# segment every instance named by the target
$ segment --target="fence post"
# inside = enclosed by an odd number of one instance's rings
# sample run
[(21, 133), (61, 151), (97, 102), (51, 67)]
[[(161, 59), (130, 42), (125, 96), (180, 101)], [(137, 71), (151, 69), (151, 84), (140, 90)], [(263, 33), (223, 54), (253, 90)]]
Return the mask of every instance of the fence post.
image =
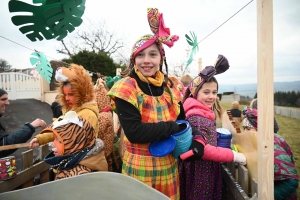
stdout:
[[(23, 165), (23, 170), (24, 170), (33, 166), (33, 151), (31, 148), (30, 150), (23, 152), (22, 151)], [(23, 188), (25, 188), (33, 186), (33, 184), (34, 176), (33, 178), (27, 181), (23, 184)]]
[(9, 79), (10, 79), (11, 90), (11, 94), (9, 98), (12, 100), (16, 100), (16, 89), (15, 80), (16, 82), (15, 77), (15, 73), (10, 73)]
[[(43, 159), (49, 152), (49, 148), (48, 144), (41, 146), (40, 149), (40, 154), (39, 156), (41, 161), (43, 161)], [(40, 183), (50, 182), (49, 181), (49, 169), (48, 169), (44, 171), (40, 174)]]

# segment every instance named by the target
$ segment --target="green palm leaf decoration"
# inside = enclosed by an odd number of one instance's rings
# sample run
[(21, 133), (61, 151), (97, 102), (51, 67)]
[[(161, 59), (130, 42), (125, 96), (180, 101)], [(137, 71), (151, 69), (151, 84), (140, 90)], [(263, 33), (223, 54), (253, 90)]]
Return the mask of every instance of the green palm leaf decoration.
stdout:
[(189, 31), (191, 36), (190, 36), (187, 34), (185, 34), (186, 39), (188, 43), (192, 48), (187, 61), (186, 63), (186, 67), (185, 69), (193, 62), (193, 58), (194, 56), (199, 50), (198, 44), (197, 37), (194, 32)]
[(52, 69), (51, 65), (45, 56), (44, 53), (40, 52), (33, 52), (31, 55), (33, 56), (30, 59), (31, 64), (34, 66), (36, 66), (36, 68), (40, 75), (49, 83), (50, 83), (52, 77), (53, 71), (53, 67)]
[(33, 4), (40, 4), (38, 5), (32, 5), (21, 1), (15, 0), (10, 0), (8, 4), (10, 13), (19, 12), (25, 12), (32, 15), (21, 15), (13, 16), (11, 20), (15, 26), (22, 26), (18, 29), (32, 41), (42, 40), (44, 39), (49, 40), (55, 38), (58, 40), (61, 40), (66, 37), (68, 33), (70, 33), (75, 30), (75, 27), (78, 27), (82, 22), (81, 18), (84, 12), (85, 8), (85, 0), (32, 0)]

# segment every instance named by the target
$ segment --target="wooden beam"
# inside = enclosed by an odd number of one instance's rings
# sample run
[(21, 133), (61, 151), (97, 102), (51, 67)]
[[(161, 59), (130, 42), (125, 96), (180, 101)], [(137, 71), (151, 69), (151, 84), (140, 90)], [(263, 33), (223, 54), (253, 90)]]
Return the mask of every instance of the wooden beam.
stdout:
[(198, 58), (198, 74), (202, 69), (202, 58)]
[(29, 147), (29, 144), (31, 143), (19, 143), (21, 144), (16, 144), (8, 145), (0, 146), (0, 151), (7, 150), (9, 150), (19, 148)]
[(270, 200), (274, 198), (274, 97), (273, 64), (273, 0), (258, 0), (257, 3), (257, 56), (258, 68), (257, 72), (258, 82), (258, 154), (258, 199)]

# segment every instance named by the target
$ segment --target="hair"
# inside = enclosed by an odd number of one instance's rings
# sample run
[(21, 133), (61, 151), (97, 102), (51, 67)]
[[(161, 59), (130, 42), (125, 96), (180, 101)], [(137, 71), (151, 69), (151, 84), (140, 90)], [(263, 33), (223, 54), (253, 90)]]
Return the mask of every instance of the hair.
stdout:
[(232, 109), (239, 109), (239, 102), (237, 101), (233, 101), (232, 104)]
[(182, 76), (180, 80), (186, 88), (187, 87), (188, 87), (190, 83), (193, 79), (189, 74), (186, 74)]
[[(221, 119), (222, 119), (222, 117), (223, 109), (219, 103), (219, 102), (217, 99), (216, 101), (213, 105), (213, 110), (216, 115)], [(213, 76), (210, 80), (201, 85), (198, 91), (200, 90), (205, 83), (209, 83), (214, 82), (217, 84), (217, 91), (218, 89), (218, 82), (216, 78), (214, 77)], [(186, 91), (183, 98), (183, 102), (192, 95), (190, 90), (189, 87), (186, 90)]]
[[(164, 77), (164, 82), (167, 86), (168, 82), (171, 82), (171, 87), (173, 87), (173, 83), (168, 77), (168, 63), (167, 65), (166, 57), (164, 57), (161, 64), (159, 68), (159, 72), (160, 71), (165, 75)], [(131, 77), (132, 76), (132, 72), (134, 69), (134, 64), (133, 62), (135, 61), (130, 61), (130, 62), (126, 69), (121, 72), (121, 77), (123, 78), (129, 76)], [(165, 65), (166, 73), (166, 75), (162, 70), (163, 64)], [(154, 43), (157, 45), (158, 49), (160, 48), (158, 42)], [(160, 53), (161, 57), (163, 56)]]
[(70, 110), (71, 109), (68, 105), (66, 101), (63, 89), (66, 86), (71, 87), (73, 94), (74, 94), (75, 104), (73, 108), (76, 109), (76, 108), (81, 106), (85, 103), (90, 102), (95, 99), (94, 98), (94, 89), (91, 78), (86, 72), (83, 67), (78, 65), (73, 64), (71, 65), (73, 73), (68, 79), (68, 81), (63, 82), (59, 82), (58, 93), (63, 95), (59, 95), (59, 104), (62, 105), (64, 111), (66, 112)]
[(257, 99), (253, 99), (250, 103), (250, 106), (249, 107), (253, 109), (257, 109)]

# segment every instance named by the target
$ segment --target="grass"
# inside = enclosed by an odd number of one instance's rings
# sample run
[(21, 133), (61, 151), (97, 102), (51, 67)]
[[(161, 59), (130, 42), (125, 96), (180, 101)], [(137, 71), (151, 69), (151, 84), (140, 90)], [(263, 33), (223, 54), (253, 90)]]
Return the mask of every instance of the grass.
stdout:
[[(292, 150), (295, 159), (296, 165), (296, 169), (298, 173), (299, 176), (300, 174), (300, 142), (299, 138), (300, 134), (299, 135), (300, 129), (300, 119), (291, 118), (275, 114), (275, 117), (277, 122), (279, 126), (279, 129), (278, 134), (282, 136), (287, 142)], [(228, 110), (231, 109), (231, 103), (228, 103), (220, 102), (221, 105), (224, 110)], [(299, 183), (298, 192), (298, 196), (300, 196), (300, 185)], [(239, 109), (243, 109), (245, 105), (240, 105)]]

